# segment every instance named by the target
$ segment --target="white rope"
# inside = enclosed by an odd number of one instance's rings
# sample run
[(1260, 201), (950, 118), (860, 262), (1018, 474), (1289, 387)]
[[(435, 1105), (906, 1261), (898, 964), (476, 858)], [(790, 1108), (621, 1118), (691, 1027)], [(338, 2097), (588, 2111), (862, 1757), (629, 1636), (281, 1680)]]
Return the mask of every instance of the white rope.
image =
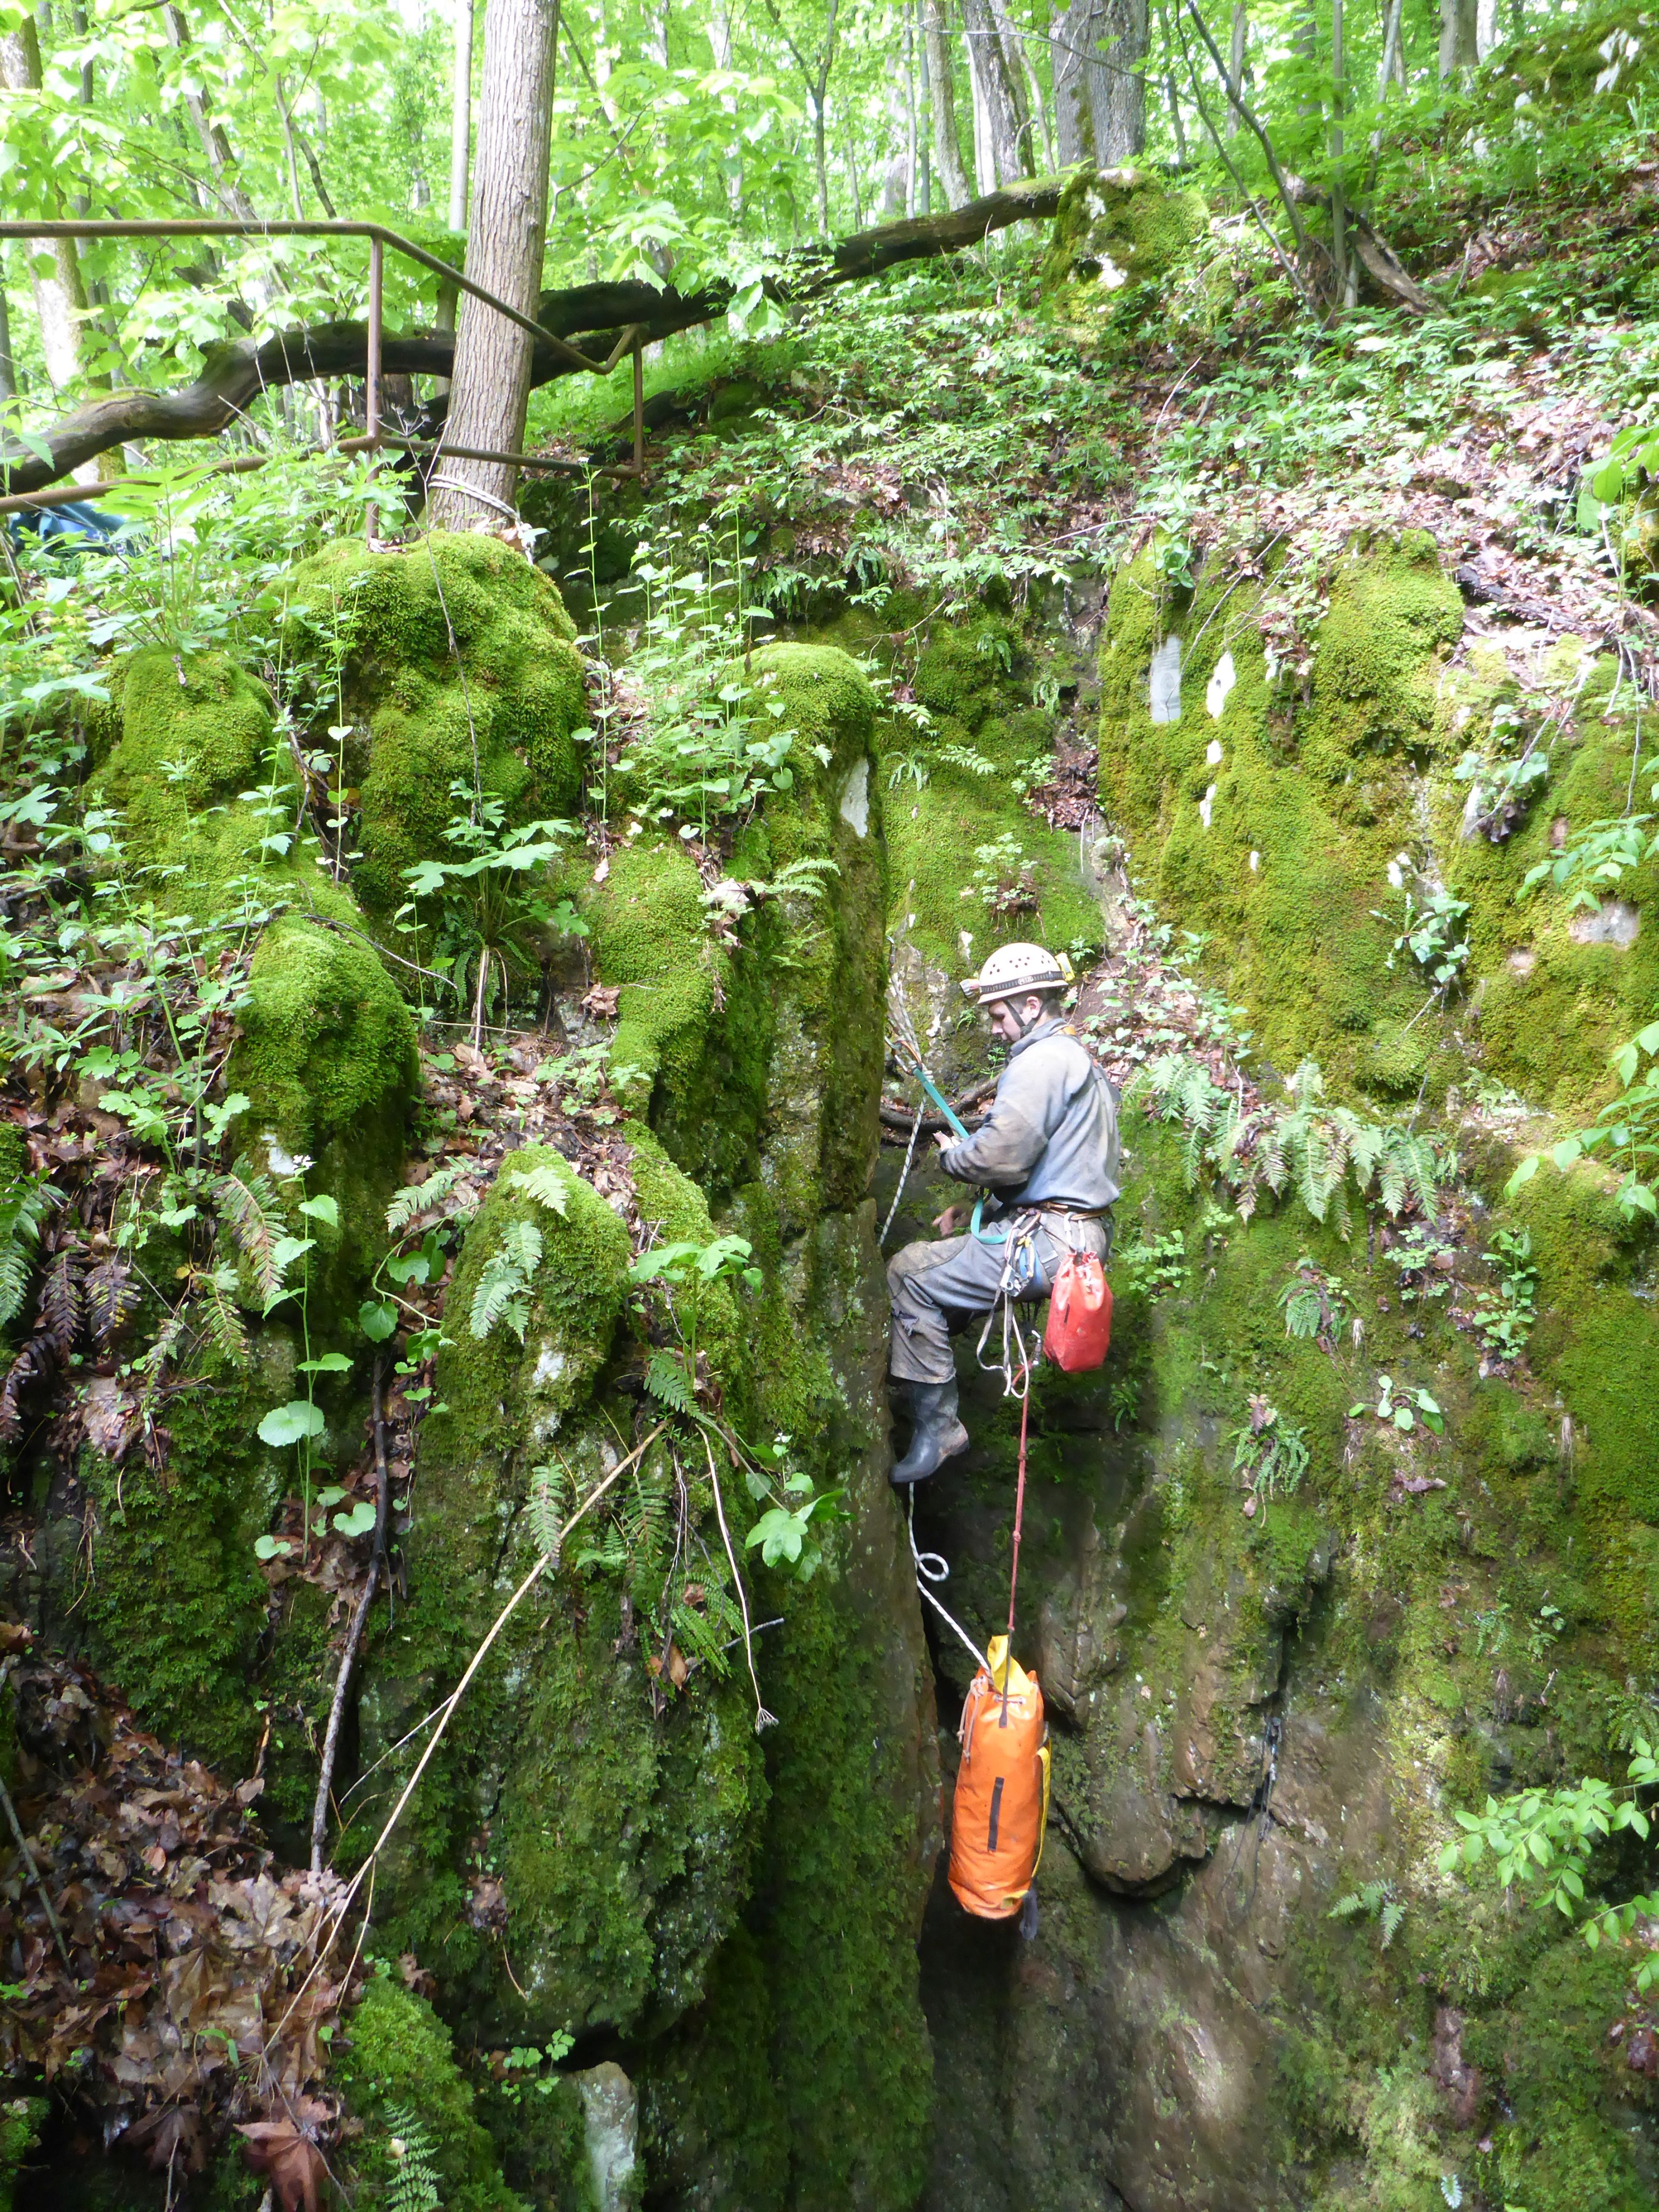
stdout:
[(459, 493), (490, 507), (516, 524), (520, 520), (519, 511), (472, 484), (441, 475), (434, 475), (426, 480), (426, 489), (442, 489)]
[(991, 1671), (989, 1660), (971, 1638), (937, 1598), (928, 1584), (943, 1583), (949, 1578), (950, 1565), (942, 1554), (918, 1550), (914, 1528), (915, 1485), (909, 1486), (908, 1510), (908, 1534), (918, 1590), (955, 1633), (988, 1674)]
[(878, 1248), (884, 1246), (899, 1208), (910, 1170), (915, 1146), (925, 1112), (926, 1099), (925, 1092), (919, 1101), (897, 1187), (890, 1209), (878, 1237)]

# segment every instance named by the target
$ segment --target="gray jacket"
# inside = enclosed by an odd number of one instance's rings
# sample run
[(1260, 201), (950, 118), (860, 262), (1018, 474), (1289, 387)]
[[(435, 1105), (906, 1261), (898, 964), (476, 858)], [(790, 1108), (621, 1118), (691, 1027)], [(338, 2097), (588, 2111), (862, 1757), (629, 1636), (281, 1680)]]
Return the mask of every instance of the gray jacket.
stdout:
[(1041, 1024), (1013, 1047), (989, 1113), (976, 1133), (942, 1152), (943, 1169), (953, 1178), (993, 1189), (1011, 1209), (1046, 1201), (1091, 1212), (1110, 1206), (1119, 1195), (1119, 1142), (1115, 1095), (1112, 1086), (1066, 1024), (1055, 1017)]

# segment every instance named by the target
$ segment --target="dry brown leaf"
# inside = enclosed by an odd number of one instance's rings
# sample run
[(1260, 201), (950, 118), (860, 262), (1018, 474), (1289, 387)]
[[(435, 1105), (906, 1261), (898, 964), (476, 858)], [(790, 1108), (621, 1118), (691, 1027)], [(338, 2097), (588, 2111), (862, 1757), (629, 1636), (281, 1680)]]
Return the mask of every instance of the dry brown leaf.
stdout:
[(317, 2146), (303, 2136), (290, 2121), (240, 2124), (238, 2130), (245, 2136), (244, 2160), (251, 2171), (268, 2176), (279, 2212), (319, 2212), (323, 2190), (328, 2179), (327, 2167)]

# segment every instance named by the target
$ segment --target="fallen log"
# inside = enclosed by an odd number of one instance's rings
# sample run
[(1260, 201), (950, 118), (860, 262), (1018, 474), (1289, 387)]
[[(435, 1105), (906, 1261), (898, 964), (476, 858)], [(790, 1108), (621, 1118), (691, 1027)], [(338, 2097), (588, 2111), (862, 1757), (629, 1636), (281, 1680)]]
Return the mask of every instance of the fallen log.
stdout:
[[(38, 434), (44, 455), (12, 439), (0, 444), (0, 485), (8, 493), (27, 493), (60, 480), (84, 463), (124, 443), (210, 438), (238, 421), (262, 394), (296, 381), (366, 375), (368, 332), (366, 323), (334, 322), (282, 331), (262, 341), (242, 340), (214, 349), (194, 383), (170, 392), (129, 389), (106, 394)], [(962, 252), (1017, 222), (1047, 220), (1056, 213), (1062, 182), (1056, 178), (1009, 187), (939, 216), (902, 220), (862, 231), (831, 245), (793, 252), (764, 289), (778, 304), (800, 304), (902, 263)], [(586, 285), (541, 295), (537, 319), (553, 339), (574, 341), (580, 354), (603, 361), (630, 325), (639, 326), (647, 344), (717, 319), (729, 307), (735, 289), (722, 283), (684, 296), (673, 289), (632, 283)], [(453, 367), (453, 332), (385, 333), (381, 366), (386, 374), (449, 377)], [(532, 383), (538, 386), (580, 370), (563, 349), (538, 342), (532, 355)]]

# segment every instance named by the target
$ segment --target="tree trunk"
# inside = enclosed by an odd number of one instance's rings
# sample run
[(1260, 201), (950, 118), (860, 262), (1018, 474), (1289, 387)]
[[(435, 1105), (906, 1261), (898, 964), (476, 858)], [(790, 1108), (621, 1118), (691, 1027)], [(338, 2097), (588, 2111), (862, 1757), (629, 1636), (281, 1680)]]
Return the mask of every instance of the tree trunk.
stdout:
[(991, 182), (1002, 186), (1029, 173), (1029, 164), (1020, 151), (1028, 127), (1019, 82), (1009, 71), (1006, 56), (990, 0), (962, 0), (962, 11), (968, 38), (970, 63), (979, 88), (994, 173)]
[(1226, 136), (1231, 139), (1236, 137), (1242, 124), (1237, 103), (1244, 82), (1249, 34), (1249, 21), (1246, 0), (1234, 0), (1227, 83), (1230, 102)]
[(1104, 0), (1068, 0), (1064, 13), (1053, 19), (1050, 33), (1056, 125), (1056, 155), (1060, 167), (1096, 161), (1096, 81), (1103, 74), (1097, 46), (1105, 21)]
[[(50, 258), (51, 274), (30, 273), (47, 375), (55, 392), (72, 385), (81, 374), (80, 319), (88, 304), (75, 243), (73, 240), (58, 240), (27, 247), (32, 262)], [(33, 18), (25, 15), (17, 28), (0, 35), (0, 82), (14, 93), (39, 93), (42, 85), (41, 55)]]
[[(243, 221), (252, 222), (258, 218), (251, 199), (238, 179), (235, 159), (224, 127), (213, 118), (206, 91), (186, 91), (185, 98), (191, 122), (214, 175), (216, 190), (228, 213)], [(170, 43), (181, 53), (191, 46), (191, 36), (186, 18), (179, 8), (169, 5), (163, 9), (163, 19)]]
[(17, 380), (12, 346), (3, 256), (0, 256), (0, 403), (17, 398)]
[(919, 208), (917, 165), (919, 147), (915, 68), (915, 11), (907, 6), (904, 15), (905, 160), (905, 185), (903, 211), (907, 217), (914, 217)]
[(1111, 167), (1133, 161), (1144, 152), (1146, 136), (1146, 99), (1144, 70), (1148, 52), (1148, 0), (1106, 0), (1102, 14), (1104, 64), (1095, 76), (1095, 140), (1100, 167)]
[[(475, 194), (465, 261), (466, 276), (522, 313), (533, 315), (539, 293), (546, 216), (559, 0), (487, 0)], [(447, 434), (456, 445), (502, 451), (519, 451), (524, 433), (533, 347), (530, 335), (470, 296), (462, 310), (456, 345)], [(442, 526), (464, 526), (510, 507), (517, 472), (510, 464), (458, 461), (440, 464), (445, 477), (469, 489), (441, 489), (433, 498), (433, 520)]]
[(1033, 173), (1040, 166), (1047, 172), (1054, 167), (1054, 153), (1048, 112), (1042, 88), (1031, 62), (1030, 45), (1012, 21), (1006, 0), (991, 0), (993, 15), (998, 27), (1011, 81), (1018, 89), (1023, 134), (1022, 155), (1025, 174)]
[(1478, 0), (1440, 0), (1439, 76), (1443, 81), (1478, 64)]
[(830, 233), (829, 191), (827, 148), (827, 124), (822, 95), (812, 99), (811, 108), (814, 152), (817, 188), (820, 234), (827, 238)]
[(932, 159), (931, 139), (933, 110), (929, 52), (926, 37), (922, 31), (922, 0), (915, 0), (912, 16), (918, 31), (921, 111), (927, 121), (920, 130), (919, 161), (918, 211), (924, 216), (931, 215), (932, 189)]
[(939, 180), (951, 211), (966, 205), (974, 197), (963, 163), (957, 125), (953, 64), (944, 18), (943, 0), (921, 0), (935, 152)]

